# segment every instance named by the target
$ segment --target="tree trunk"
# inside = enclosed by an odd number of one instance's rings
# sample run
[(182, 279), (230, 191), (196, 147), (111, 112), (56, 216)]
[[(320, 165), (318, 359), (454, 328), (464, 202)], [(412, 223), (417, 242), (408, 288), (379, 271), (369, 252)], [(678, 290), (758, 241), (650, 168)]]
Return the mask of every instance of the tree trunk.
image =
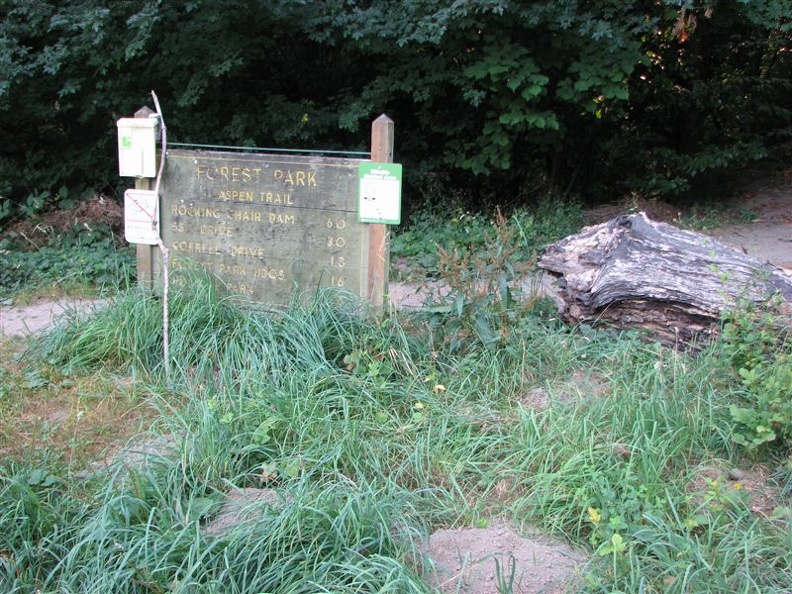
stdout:
[(643, 329), (650, 338), (675, 347), (685, 348), (705, 337), (716, 334), (723, 314), (745, 302), (765, 304), (774, 296), (787, 306), (792, 305), (792, 281), (777, 268), (724, 245), (705, 235), (678, 229), (668, 224), (650, 221), (644, 213), (620, 216), (602, 224), (584, 228), (581, 232), (546, 247), (538, 266), (557, 277), (561, 314), (570, 323), (602, 323), (625, 329)]

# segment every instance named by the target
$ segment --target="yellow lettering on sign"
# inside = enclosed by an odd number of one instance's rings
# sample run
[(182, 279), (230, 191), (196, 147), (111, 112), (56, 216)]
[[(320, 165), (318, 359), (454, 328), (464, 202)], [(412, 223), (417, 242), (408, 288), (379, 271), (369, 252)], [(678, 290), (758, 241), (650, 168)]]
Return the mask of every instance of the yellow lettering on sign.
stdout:
[(200, 225), (199, 230), (200, 235), (208, 235), (223, 236), (232, 237), (232, 228), (227, 226), (224, 223), (219, 225)]
[(197, 242), (179, 241), (173, 241), (170, 248), (175, 251), (193, 253), (212, 255), (220, 255), (217, 246), (210, 244)]
[(196, 177), (213, 181), (220, 181), (245, 183), (256, 182), (260, 180), (262, 169), (257, 167), (224, 166), (206, 165), (198, 164), (196, 167)]
[(254, 198), (253, 191), (223, 190), (219, 191), (219, 198), (225, 201), (241, 201), (252, 202)]
[(280, 204), (293, 205), (292, 199), (290, 194), (286, 193), (285, 194), (269, 192), (260, 192), (260, 202), (268, 203), (273, 204)]
[(222, 263), (217, 263), (217, 273), (220, 274), (230, 276), (247, 276), (247, 272), (245, 267), (240, 265), (229, 265)]
[(228, 210), (228, 218), (239, 221), (261, 222), (262, 218), (262, 213), (258, 212), (244, 211), (240, 211)]
[(270, 224), (294, 225), (294, 215), (285, 215), (278, 213), (270, 213), (268, 218)]
[(258, 268), (254, 270), (253, 276), (254, 278), (267, 279), (277, 281), (285, 281), (285, 270), (281, 269), (269, 268)]
[(230, 284), (229, 288), (232, 293), (250, 295), (254, 294), (254, 290), (252, 286), (240, 283), (241, 284)]
[(200, 218), (220, 218), (221, 216), (219, 209), (195, 207), (183, 205), (172, 205), (171, 210), (171, 214), (177, 216), (186, 216)]
[(315, 187), (317, 186), (316, 177), (316, 172), (312, 171), (298, 170), (294, 171), (288, 170), (275, 169), (273, 172), (273, 179), (287, 185), (298, 186)]
[(265, 254), (265, 250), (260, 247), (238, 246), (232, 246), (230, 251), (230, 255), (234, 257), (246, 257), (263, 258)]

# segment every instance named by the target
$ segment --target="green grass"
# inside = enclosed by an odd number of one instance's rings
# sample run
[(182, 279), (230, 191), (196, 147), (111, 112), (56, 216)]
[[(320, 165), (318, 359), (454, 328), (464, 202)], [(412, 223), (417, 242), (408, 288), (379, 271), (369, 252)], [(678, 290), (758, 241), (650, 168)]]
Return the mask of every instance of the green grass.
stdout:
[[(78, 316), (32, 345), (23, 361), (78, 378), (99, 374), (127, 374), (135, 379), (135, 394), (159, 412), (150, 435), (169, 435), (174, 445), (164, 453), (96, 472), (48, 461), (47, 457), (4, 460), (0, 466), (0, 590), (7, 592), (431, 592), (422, 575), (421, 539), (438, 527), (483, 525), (492, 517), (537, 526), (588, 553), (581, 589), (588, 592), (788, 592), (792, 587), (789, 551), (792, 545), (789, 492), (776, 489), (777, 508), (754, 512), (747, 492), (725, 475), (703, 475), (705, 466), (742, 467), (760, 463), (783, 472), (784, 444), (748, 451), (735, 441), (730, 405), (744, 398), (744, 385), (734, 366), (735, 343), (714, 343), (694, 357), (649, 344), (632, 335), (593, 330), (582, 333), (559, 324), (547, 308), (485, 303), (491, 325), (508, 324), (496, 343), (486, 343), (472, 330), (477, 322), (449, 309), (445, 314), (376, 316), (349, 294), (328, 290), (295, 302), (282, 312), (263, 312), (220, 297), (205, 274), (191, 270), (175, 277), (171, 305), (171, 376), (166, 383), (162, 358), (161, 301), (137, 290), (121, 291), (106, 307)], [(279, 502), (250, 504), (246, 520), (218, 533), (207, 529), (229, 492), (250, 487), (274, 489)], [(546, 404), (538, 406), (527, 396), (537, 389), (546, 394)], [(508, 587), (510, 568), (502, 566), (498, 578)]]

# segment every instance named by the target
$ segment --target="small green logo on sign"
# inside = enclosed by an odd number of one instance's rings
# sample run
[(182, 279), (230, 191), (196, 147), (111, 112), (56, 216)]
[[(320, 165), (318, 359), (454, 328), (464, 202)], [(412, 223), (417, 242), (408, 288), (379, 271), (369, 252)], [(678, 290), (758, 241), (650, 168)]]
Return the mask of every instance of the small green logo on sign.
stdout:
[(402, 164), (364, 162), (359, 164), (359, 183), (358, 218), (360, 222), (399, 225), (401, 217), (401, 196)]
[(121, 140), (121, 144), (123, 149), (131, 149), (133, 144), (132, 142), (132, 138), (129, 136), (123, 136)]

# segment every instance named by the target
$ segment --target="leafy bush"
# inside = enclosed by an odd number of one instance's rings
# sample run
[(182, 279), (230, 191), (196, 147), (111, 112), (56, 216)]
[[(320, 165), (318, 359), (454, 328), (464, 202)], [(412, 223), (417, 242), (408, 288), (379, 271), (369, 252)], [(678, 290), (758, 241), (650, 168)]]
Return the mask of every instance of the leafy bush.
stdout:
[[(446, 208), (428, 203), (414, 216), (406, 226), (395, 233), (391, 243), (391, 257), (396, 267), (394, 277), (405, 274), (420, 277), (437, 277), (441, 271), (441, 250), (445, 253), (464, 252), (472, 258), (487, 258), (495, 255), (493, 251), (507, 249), (509, 262), (517, 272), (522, 272), (533, 265), (537, 252), (547, 244), (579, 230), (583, 220), (583, 209), (577, 202), (546, 200), (539, 203), (532, 209), (518, 209), (506, 217), (499, 212), (492, 216), (460, 208)], [(499, 240), (499, 247), (492, 244), (501, 233), (509, 234)], [(406, 261), (410, 261), (411, 271), (401, 268)]]
[(118, 247), (109, 226), (97, 226), (89, 231), (84, 229), (70, 233), (32, 252), (16, 249), (0, 249), (0, 298), (8, 298), (22, 290), (57, 287), (67, 291), (76, 288), (96, 287), (101, 290), (107, 288), (115, 291), (132, 283), (136, 274), (136, 259), (134, 247)]
[(43, 200), (63, 201), (62, 186), (79, 193), (84, 187), (123, 189), (115, 167), (115, 119), (131, 115), (148, 100), (149, 87), (157, 91), (174, 141), (201, 143), (352, 150), (368, 148), (370, 122), (384, 111), (397, 123), (397, 156), (418, 191), (420, 175), (447, 171), (454, 190), (464, 189), (465, 208), (476, 208), (482, 196), (507, 197), (521, 205), (550, 190), (596, 200), (637, 192), (671, 194), (706, 188), (709, 176), (762, 157), (792, 136), (789, 1), (695, 3), (689, 0), (605, 0), (550, 2), (487, 0), (454, 3), (340, 2), (311, 3), (282, 0), (234, 5), (220, 13), (210, 1), (176, 0), (168, 3), (4, 0), (0, 12), (0, 220), (39, 208)]
[(769, 303), (767, 309), (759, 309), (755, 306), (748, 306), (729, 315), (723, 329), (726, 354), (742, 384), (741, 401), (730, 406), (730, 412), (735, 425), (734, 440), (754, 453), (763, 448), (771, 446), (787, 449), (792, 447), (792, 337), (789, 330), (791, 326), (789, 313), (784, 314), (782, 307), (779, 303)]

